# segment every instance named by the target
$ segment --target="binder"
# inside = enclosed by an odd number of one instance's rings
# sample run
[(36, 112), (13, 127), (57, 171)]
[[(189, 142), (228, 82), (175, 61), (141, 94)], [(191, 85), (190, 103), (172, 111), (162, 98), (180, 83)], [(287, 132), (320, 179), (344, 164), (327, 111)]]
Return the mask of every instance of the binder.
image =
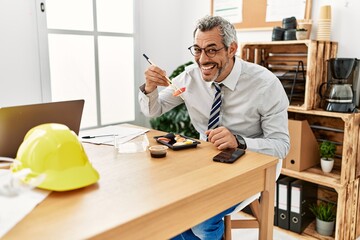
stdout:
[(278, 226), (278, 200), (279, 196), (278, 185), (279, 180), (284, 177), (284, 175), (280, 175), (276, 183), (275, 189), (274, 202), (274, 226)]
[(277, 208), (278, 204), (278, 185), (277, 183), (275, 188), (274, 203), (274, 226), (278, 226), (277, 216), (278, 214), (278, 206)]
[(309, 209), (309, 205), (315, 203), (317, 198), (317, 185), (312, 183), (301, 180), (296, 180), (291, 183), (291, 189), (290, 224), (290, 230), (297, 233), (302, 233), (303, 231), (315, 218)]
[(285, 177), (279, 180), (278, 181), (278, 206), (277, 211), (278, 215), (277, 220), (278, 227), (289, 230), (290, 226), (290, 220), (289, 222), (290, 213), (290, 209), (291, 189), (291, 182), (295, 180), (294, 178), (290, 177)]

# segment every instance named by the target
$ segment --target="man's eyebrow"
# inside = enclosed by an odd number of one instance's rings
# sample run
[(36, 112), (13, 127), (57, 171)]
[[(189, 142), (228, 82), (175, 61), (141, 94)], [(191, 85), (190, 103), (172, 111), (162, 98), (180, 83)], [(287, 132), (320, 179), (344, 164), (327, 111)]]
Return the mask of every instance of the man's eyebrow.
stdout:
[[(204, 47), (205, 48), (211, 47), (215, 47), (218, 46), (214, 43), (210, 44)], [(201, 47), (197, 44), (192, 45), (195, 47)]]

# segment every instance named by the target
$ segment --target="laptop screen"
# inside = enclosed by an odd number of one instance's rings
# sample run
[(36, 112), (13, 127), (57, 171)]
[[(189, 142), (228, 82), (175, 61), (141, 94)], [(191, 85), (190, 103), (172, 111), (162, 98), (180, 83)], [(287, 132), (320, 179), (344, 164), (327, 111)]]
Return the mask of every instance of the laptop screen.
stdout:
[(18, 149), (28, 131), (32, 128), (41, 124), (48, 123), (59, 123), (67, 126), (77, 134), (79, 133), (84, 104), (84, 100), (79, 100), (65, 101), (16, 106), (0, 108), (0, 156), (15, 158)]

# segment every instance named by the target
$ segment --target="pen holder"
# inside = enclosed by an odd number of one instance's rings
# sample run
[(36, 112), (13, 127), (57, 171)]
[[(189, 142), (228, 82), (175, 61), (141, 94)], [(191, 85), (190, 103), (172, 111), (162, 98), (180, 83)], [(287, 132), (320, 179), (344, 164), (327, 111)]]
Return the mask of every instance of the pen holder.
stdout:
[(145, 152), (147, 149), (149, 145), (149, 142), (146, 134), (142, 134), (130, 140), (123, 141), (125, 140), (121, 137), (115, 136), (114, 139), (114, 146), (120, 154), (121, 153), (128, 153)]

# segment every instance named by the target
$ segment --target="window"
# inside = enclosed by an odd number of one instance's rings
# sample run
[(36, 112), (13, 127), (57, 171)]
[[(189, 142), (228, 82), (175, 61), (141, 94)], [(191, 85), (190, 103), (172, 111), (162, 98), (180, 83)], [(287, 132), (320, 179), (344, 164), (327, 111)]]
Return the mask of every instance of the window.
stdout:
[(46, 2), (46, 10), (50, 76), (51, 101), (56, 101), (85, 98), (85, 105), (81, 128), (88, 128), (124, 122), (131, 122), (135, 120), (135, 112), (134, 41), (134, 0), (52, 0)]

